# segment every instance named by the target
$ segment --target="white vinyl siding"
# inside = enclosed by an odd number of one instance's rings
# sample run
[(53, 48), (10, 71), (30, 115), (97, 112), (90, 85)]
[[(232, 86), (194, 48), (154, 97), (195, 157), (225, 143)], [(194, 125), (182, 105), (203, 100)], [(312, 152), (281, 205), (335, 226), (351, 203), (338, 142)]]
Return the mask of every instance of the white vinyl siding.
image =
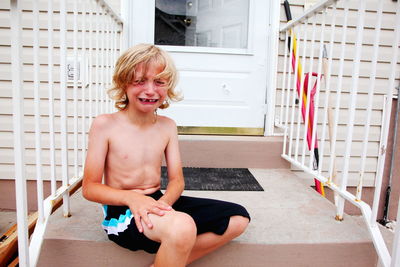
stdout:
[[(0, 179), (14, 179), (13, 134), (12, 117), (11, 58), (10, 1), (0, 1), (0, 160)], [(35, 160), (34, 124), (33, 57), (33, 22), (32, 3), (28, 1), (21, 1), (23, 13), (21, 17), (22, 33), (21, 31), (22, 47), (24, 106), (24, 126), (26, 178), (32, 180), (36, 179)], [(49, 70), (48, 61), (48, 1), (39, 1), (39, 78), (40, 82), (39, 93), (41, 99), (40, 106), (41, 135), (43, 174), (43, 180), (50, 180), (50, 151), (48, 74)], [(60, 82), (60, 33), (59, 24), (60, 14), (58, 1), (53, 1), (53, 41), (52, 58), (53, 66), (51, 70), (53, 74), (54, 108), (55, 151), (56, 167), (56, 178), (60, 180), (61, 174), (60, 93), (59, 88)], [(104, 38), (104, 44), (100, 40), (96, 40), (96, 34), (88, 33), (90, 12), (86, 12), (86, 19), (85, 50), (82, 50), (82, 27), (83, 15), (82, 8), (83, 2), (78, 0), (78, 41), (78, 57), (83, 54), (86, 61), (83, 67), (88, 68), (89, 41), (92, 37), (92, 46), (106, 49), (113, 47), (116, 35), (108, 33), (108, 37)], [(67, 83), (67, 93), (68, 103), (67, 107), (68, 123), (68, 144), (69, 172), (73, 175), (74, 153), (74, 103), (73, 95), (74, 87), (73, 81)], [(101, 77), (99, 81), (105, 84), (93, 85), (92, 94), (107, 97), (104, 88), (110, 87), (105, 81), (110, 79), (115, 61), (114, 56), (104, 57), (103, 67), (99, 69), (97, 74)], [(73, 11), (74, 1), (68, 0), (67, 5), (67, 57), (74, 57), (73, 43), (74, 17)], [(85, 83), (85, 130), (89, 130), (89, 89)], [(82, 117), (78, 117), (78, 155), (80, 166), (83, 161), (80, 151), (81, 151), (82, 136), (79, 132), (82, 126)], [(82, 110), (82, 86), (78, 83), (77, 93), (78, 97), (78, 110)], [(86, 10), (92, 10), (93, 15), (97, 6), (96, 1), (85, 1)], [(119, 14), (120, 6), (120, 0), (113, 0), (108, 3)], [(105, 25), (109, 20), (92, 21), (92, 30), (96, 30), (96, 24)], [(96, 65), (103, 63), (92, 54), (92, 68), (96, 69)], [(93, 102), (93, 117), (97, 112), (107, 112), (98, 108), (96, 113), (96, 107)], [(96, 75), (95, 69), (92, 75)], [(116, 45), (120, 45), (119, 40)]]

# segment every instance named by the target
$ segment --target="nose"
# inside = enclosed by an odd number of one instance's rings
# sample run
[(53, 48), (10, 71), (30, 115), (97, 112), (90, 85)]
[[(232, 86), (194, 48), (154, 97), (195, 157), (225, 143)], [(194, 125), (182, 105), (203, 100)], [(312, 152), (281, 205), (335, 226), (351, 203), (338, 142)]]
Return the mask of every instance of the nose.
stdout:
[(154, 95), (155, 93), (155, 88), (154, 84), (150, 81), (148, 81), (146, 82), (145, 93), (148, 95)]

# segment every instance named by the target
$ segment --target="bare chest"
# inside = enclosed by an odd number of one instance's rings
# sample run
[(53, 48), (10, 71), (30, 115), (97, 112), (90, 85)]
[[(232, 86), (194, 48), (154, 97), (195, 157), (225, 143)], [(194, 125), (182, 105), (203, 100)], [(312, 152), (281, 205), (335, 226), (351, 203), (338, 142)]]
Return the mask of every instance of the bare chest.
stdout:
[(116, 138), (109, 139), (109, 150), (108, 152), (109, 160), (117, 161), (121, 164), (137, 165), (145, 165), (161, 161), (168, 142), (167, 138), (163, 138), (154, 131), (141, 132), (134, 131), (130, 132), (123, 132), (118, 134)]

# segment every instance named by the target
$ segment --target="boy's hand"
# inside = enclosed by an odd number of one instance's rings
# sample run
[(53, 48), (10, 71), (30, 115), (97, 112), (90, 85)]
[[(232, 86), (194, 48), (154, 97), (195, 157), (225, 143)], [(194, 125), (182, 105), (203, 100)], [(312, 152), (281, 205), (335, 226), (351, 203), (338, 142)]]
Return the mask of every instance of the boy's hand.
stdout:
[(129, 205), (128, 205), (134, 217), (136, 225), (138, 229), (142, 234), (143, 228), (142, 222), (146, 224), (148, 228), (152, 228), (153, 226), (147, 214), (154, 214), (159, 216), (163, 216), (166, 211), (172, 210), (171, 206), (170, 206), (164, 202), (157, 201), (150, 197), (142, 195), (144, 196), (136, 197), (134, 201), (130, 201)]
[(174, 210), (170, 204), (169, 204), (161, 198), (158, 200), (156, 201), (166, 206), (170, 207), (170, 210)]

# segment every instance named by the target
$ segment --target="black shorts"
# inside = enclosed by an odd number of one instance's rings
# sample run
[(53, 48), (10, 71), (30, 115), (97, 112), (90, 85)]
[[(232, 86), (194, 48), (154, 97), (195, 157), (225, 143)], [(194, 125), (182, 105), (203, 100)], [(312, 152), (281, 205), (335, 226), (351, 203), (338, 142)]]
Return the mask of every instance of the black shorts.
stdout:
[[(234, 203), (223, 201), (210, 199), (181, 196), (172, 207), (175, 210), (189, 214), (193, 219), (196, 225), (198, 235), (203, 233), (210, 232), (221, 235), (226, 231), (231, 216), (240, 215), (251, 219), (246, 209), (242, 206)], [(123, 247), (134, 251), (139, 250), (144, 250), (150, 253), (157, 253), (160, 243), (147, 238), (144, 234), (139, 232), (137, 228), (132, 214), (130, 210), (127, 206), (119, 206), (103, 205), (105, 218), (102, 224), (103, 228), (108, 235), (108, 238)], [(163, 196), (161, 190), (147, 196), (149, 196), (157, 200)]]

